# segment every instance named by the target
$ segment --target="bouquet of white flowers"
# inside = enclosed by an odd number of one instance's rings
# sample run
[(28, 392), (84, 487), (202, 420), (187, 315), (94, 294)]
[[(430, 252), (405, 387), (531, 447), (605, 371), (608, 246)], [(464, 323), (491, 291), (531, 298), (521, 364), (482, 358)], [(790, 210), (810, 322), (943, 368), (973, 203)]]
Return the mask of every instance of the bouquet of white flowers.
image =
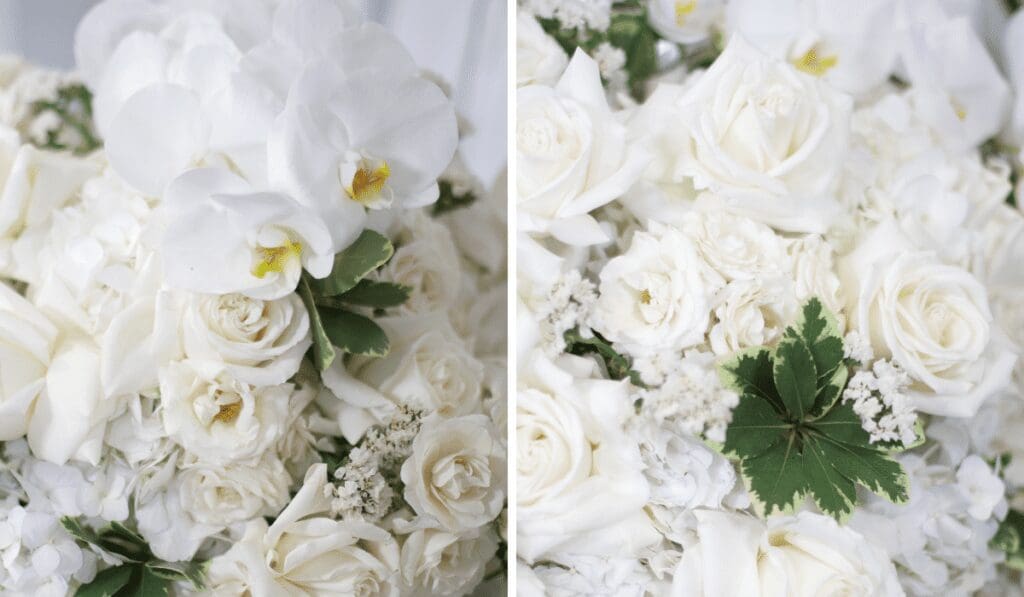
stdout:
[(1017, 361), (1024, 341), (1024, 220), (1013, 185), (1024, 170), (1024, 15), (996, 2), (877, 0), (862, 2), (720, 0), (520, 0), (517, 37), (518, 383), (516, 406), (518, 586), (522, 595), (810, 596), (815, 595), (1021, 595), (1024, 558), (1024, 364)]
[(500, 179), (489, 192), (468, 173), (457, 154), (459, 132), (454, 107), (441, 87), (424, 75), (397, 38), (341, 0), (191, 1), (108, 0), (96, 5), (81, 22), (75, 38), (76, 72), (46, 72), (10, 56), (0, 61), (0, 517), (0, 594), (9, 595), (292, 595), (462, 595), (505, 570), (505, 182)]

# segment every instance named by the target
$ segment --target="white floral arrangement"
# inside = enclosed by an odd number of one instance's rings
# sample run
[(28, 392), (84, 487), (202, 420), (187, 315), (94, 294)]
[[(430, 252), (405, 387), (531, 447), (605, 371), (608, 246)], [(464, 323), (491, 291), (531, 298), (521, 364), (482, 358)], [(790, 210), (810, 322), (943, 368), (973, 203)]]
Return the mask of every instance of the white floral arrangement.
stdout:
[(459, 131), (453, 104), (393, 35), (342, 0), (191, 1), (106, 0), (93, 7), (76, 30), (74, 73), (47, 72), (12, 56), (0, 60), (0, 519), (0, 595), (34, 595), (463, 595), (505, 574), (506, 382), (505, 182), (499, 179), (490, 192), (469, 174), (457, 154)]
[(520, 595), (863, 596), (1021, 596), (1024, 561), (1024, 335), (1024, 220), (1015, 183), (1024, 172), (1024, 13), (996, 1), (870, 0), (865, 2), (722, 0), (519, 0), (517, 36), (517, 266), (516, 528), (517, 581)]

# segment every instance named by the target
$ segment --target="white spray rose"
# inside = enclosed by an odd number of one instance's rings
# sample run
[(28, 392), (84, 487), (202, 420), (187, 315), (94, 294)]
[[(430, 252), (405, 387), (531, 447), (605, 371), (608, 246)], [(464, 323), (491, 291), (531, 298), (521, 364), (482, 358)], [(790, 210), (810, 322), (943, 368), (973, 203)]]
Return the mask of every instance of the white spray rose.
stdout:
[(759, 280), (737, 280), (729, 283), (719, 297), (720, 302), (714, 312), (716, 320), (708, 335), (710, 346), (717, 355), (727, 355), (751, 346), (759, 346), (774, 343), (781, 335), (786, 326), (792, 323), (796, 316), (799, 304), (796, 299), (794, 284), (789, 278), (776, 277)]
[(24, 435), (27, 431), (29, 414), (36, 398), (44, 387), (46, 372), (49, 365), (58, 331), (48, 319), (36, 310), (34, 306), (5, 284), (0, 282), (0, 441), (10, 441)]
[(682, 173), (692, 177), (698, 189), (709, 189), (722, 197), (725, 208), (788, 231), (825, 232), (839, 211), (833, 195), (848, 140), (851, 100), (814, 77), (798, 71), (792, 65), (765, 57), (740, 37), (733, 37), (720, 57), (677, 102), (675, 117), (680, 119), (689, 137), (677, 140), (688, 158), (681, 162)]
[(579, 50), (554, 88), (536, 85), (520, 88), (517, 93), (517, 177), (519, 224), (522, 231), (551, 235), (570, 244), (586, 245), (606, 240), (606, 235), (588, 213), (622, 195), (639, 177), (648, 161), (638, 145), (626, 142), (626, 128), (618, 122), (608, 106), (596, 62)]
[(790, 517), (774, 517), (766, 524), (747, 515), (700, 509), (695, 514), (699, 522), (697, 543), (685, 549), (674, 576), (672, 595), (680, 597), (717, 597), (726, 595), (812, 597), (824, 595), (862, 595), (866, 597), (894, 597), (903, 595), (894, 567), (883, 550), (867, 542), (861, 535), (826, 516), (806, 512)]
[(704, 263), (690, 239), (681, 230), (651, 221), (647, 230), (635, 233), (628, 251), (610, 260), (600, 272), (600, 294), (593, 315), (592, 326), (629, 353), (642, 354), (662, 350), (676, 350), (702, 343), (709, 324), (713, 297), (723, 284), (721, 278)]
[(411, 455), (402, 466), (401, 478), (405, 486), (405, 499), (420, 516), (437, 521), (443, 529), (456, 533), (480, 527), (495, 519), (502, 509), (505, 495), (506, 460), (503, 445), (496, 438), (497, 432), (488, 418), (482, 415), (471, 415), (451, 419), (427, 418), (413, 443)]
[(497, 537), (491, 529), (487, 528), (459, 535), (435, 528), (420, 528), (407, 535), (402, 544), (400, 559), (401, 574), (407, 588), (404, 594), (421, 597), (434, 596), (457, 596), (466, 594), (474, 589), (483, 578), (488, 561), (495, 555), (498, 545)]
[(184, 463), (179, 474), (181, 480), (179, 493), (183, 508), (199, 523), (214, 526), (227, 526), (236, 522), (243, 522), (256, 517), (275, 515), (287, 504), (291, 479), (280, 460), (271, 452), (252, 464), (232, 464), (225, 466), (213, 466), (200, 463)]
[(833, 247), (826, 240), (816, 235), (809, 235), (804, 237), (790, 240), (785, 244), (792, 266), (792, 278), (795, 284), (795, 295), (798, 302), (802, 303), (813, 297), (819, 298), (825, 306), (842, 320), (842, 311), (844, 304), (839, 279), (835, 271)]
[(215, 464), (225, 464), (259, 457), (284, 433), (289, 411), (289, 403), (293, 388), (291, 384), (256, 387), (233, 378), (220, 364), (196, 361), (182, 361), (169, 364), (160, 370), (160, 388), (165, 431), (173, 440), (202, 461)]
[(940, 263), (929, 253), (914, 252), (889, 224), (883, 224), (867, 235), (856, 250), (842, 261), (840, 272), (848, 292), (847, 301), (851, 327), (870, 341), (876, 357), (894, 359), (916, 382), (910, 389), (913, 405), (920, 411), (946, 416), (967, 417), (974, 415), (983, 401), (1005, 386), (1017, 355), (1005, 348), (998, 330), (994, 328), (985, 287), (968, 272), (960, 268)]
[(189, 358), (225, 363), (227, 371), (241, 381), (258, 385), (275, 385), (285, 382), (298, 371), (300, 361), (311, 344), (308, 313), (297, 294), (291, 294), (276, 300), (253, 299), (240, 294), (212, 295), (192, 294), (186, 301), (181, 325), (185, 355)]
[(642, 510), (649, 497), (648, 483), (641, 473), (642, 463), (636, 444), (627, 440), (623, 427), (631, 409), (628, 382), (599, 379), (596, 364), (591, 360), (565, 355), (556, 364), (536, 351), (526, 367), (530, 374), (520, 380), (516, 419), (517, 449), (516, 468), (518, 527), (518, 556), (531, 563), (557, 553), (567, 553), (621, 556), (634, 553), (657, 542), (659, 537)]
[(463, 278), (463, 266), (448, 227), (440, 223), (421, 211), (410, 212), (403, 230), (393, 239), (397, 247), (393, 256), (381, 270), (381, 278), (411, 287), (410, 299), (395, 309), (396, 314), (424, 314), (437, 311), (445, 311), (454, 306)]
[(529, 85), (554, 85), (568, 65), (568, 57), (560, 45), (546, 33), (535, 18), (526, 12), (521, 11), (517, 13), (516, 46), (516, 77), (517, 87)]
[(775, 234), (768, 226), (744, 217), (713, 209), (702, 209), (688, 212), (682, 219), (681, 229), (693, 242), (703, 260), (727, 281), (736, 279), (759, 278), (781, 275), (789, 270), (789, 264), (782, 238)]

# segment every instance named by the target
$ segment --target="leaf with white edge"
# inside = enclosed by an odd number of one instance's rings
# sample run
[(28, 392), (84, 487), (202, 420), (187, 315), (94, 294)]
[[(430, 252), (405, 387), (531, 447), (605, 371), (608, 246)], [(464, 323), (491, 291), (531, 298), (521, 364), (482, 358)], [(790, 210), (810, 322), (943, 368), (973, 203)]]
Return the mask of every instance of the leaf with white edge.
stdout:
[(808, 487), (812, 489), (814, 501), (823, 512), (841, 521), (846, 519), (852, 512), (857, 499), (856, 484), (841, 474), (832, 464), (833, 460), (839, 456), (833, 445), (810, 434), (804, 440), (804, 463)]
[(722, 452), (732, 457), (751, 457), (756, 456), (775, 444), (786, 439), (792, 425), (783, 421), (778, 412), (766, 401), (756, 396), (742, 395), (732, 414), (732, 422), (727, 428), (725, 441), (722, 447)]
[(204, 589), (205, 575), (208, 568), (209, 562), (193, 562), (150, 562), (146, 564), (147, 568), (154, 574), (171, 581), (187, 581), (197, 590)]
[(824, 435), (834, 440), (857, 446), (870, 446), (870, 435), (863, 428), (861, 420), (854, 410), (851, 402), (839, 403), (823, 416), (811, 423), (812, 427)]
[(118, 555), (127, 560), (138, 562), (145, 561), (153, 557), (152, 553), (146, 541), (142, 536), (116, 521), (99, 531), (100, 546), (107, 551)]
[(744, 478), (753, 494), (755, 509), (764, 516), (769, 516), (775, 513), (788, 513), (793, 511), (806, 492), (806, 485), (803, 474), (803, 457), (796, 444), (795, 435), (791, 435), (784, 440), (774, 444), (757, 456), (742, 460), (741, 468)]
[(817, 390), (816, 382), (817, 377), (815, 364), (810, 352), (802, 339), (788, 334), (780, 341), (773, 354), (773, 375), (776, 388), (787, 411), (798, 420), (804, 420), (813, 406)]
[(815, 363), (817, 378), (816, 382), (817, 392), (813, 413), (819, 415), (827, 410), (840, 397), (848, 373), (845, 364), (842, 334), (835, 316), (825, 308), (818, 298), (813, 297), (802, 306), (797, 320), (793, 326), (787, 330), (787, 334), (795, 333), (802, 339), (809, 350)]
[(65, 516), (60, 519), (61, 524), (67, 532), (75, 538), (84, 542), (99, 546), (100, 541), (100, 537), (92, 528), (84, 526), (77, 518), (69, 516)]
[(75, 593), (75, 597), (113, 597), (127, 585), (131, 579), (134, 567), (126, 565), (121, 565), (103, 570), (97, 573), (93, 580), (80, 586)]
[(347, 292), (356, 286), (361, 279), (388, 261), (394, 253), (394, 247), (388, 238), (375, 231), (366, 229), (351, 245), (336, 255), (331, 273), (323, 279), (312, 279), (311, 289), (319, 296), (333, 297)]
[(306, 281), (306, 275), (299, 280), (297, 291), (309, 315), (312, 343), (313, 361), (318, 371), (324, 371), (329, 367), (336, 357), (336, 353), (326, 332), (311, 290)]
[(377, 309), (393, 307), (403, 304), (410, 296), (412, 289), (407, 286), (391, 282), (383, 282), (364, 279), (359, 281), (357, 285), (345, 293), (338, 296), (337, 300), (345, 303), (371, 307)]
[(155, 573), (149, 567), (143, 567), (140, 580), (134, 595), (138, 597), (165, 597), (169, 595), (172, 581)]
[(827, 436), (823, 436), (821, 441), (832, 444), (836, 448), (833, 466), (845, 477), (863, 486), (877, 494), (882, 495), (895, 504), (902, 504), (908, 500), (909, 481), (900, 464), (879, 450), (869, 447), (860, 447), (833, 440)]
[(779, 412), (784, 412), (784, 407), (775, 387), (773, 376), (771, 351), (764, 347), (758, 347), (740, 352), (719, 365), (719, 376), (724, 387), (731, 389), (741, 395), (747, 394), (761, 398), (769, 403)]
[(345, 310), (324, 307), (320, 309), (320, 314), (323, 324), (323, 328), (332, 345), (347, 353), (375, 357), (381, 357), (387, 355), (389, 351), (389, 341), (384, 330), (372, 320), (360, 314)]

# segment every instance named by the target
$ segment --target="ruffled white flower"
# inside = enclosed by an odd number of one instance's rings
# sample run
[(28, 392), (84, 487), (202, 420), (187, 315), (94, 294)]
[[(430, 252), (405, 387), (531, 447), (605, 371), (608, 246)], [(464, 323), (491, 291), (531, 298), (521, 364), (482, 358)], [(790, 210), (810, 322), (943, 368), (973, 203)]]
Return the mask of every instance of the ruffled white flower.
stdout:
[(0, 283), (0, 348), (3, 354), (3, 363), (0, 367), (0, 441), (10, 441), (25, 435), (28, 428), (30, 413), (36, 399), (44, 387), (47, 370), (50, 364), (58, 331), (56, 327), (30, 303), (4, 283)]
[(787, 278), (771, 278), (733, 281), (728, 284), (718, 298), (720, 302), (714, 312), (716, 320), (708, 335), (710, 347), (718, 355), (727, 355), (748, 347), (772, 344), (780, 337), (786, 326), (792, 324), (797, 314), (798, 306), (793, 282)]
[(167, 283), (174, 288), (201, 293), (224, 294), (237, 292), (255, 299), (272, 300), (294, 292), (303, 268), (318, 279), (327, 276), (333, 267), (334, 248), (328, 227), (317, 214), (283, 194), (256, 191), (242, 179), (227, 170), (209, 168), (193, 170), (177, 178), (166, 192), (165, 205), (169, 222), (163, 233), (160, 255)]
[(457, 596), (466, 594), (479, 585), (484, 576), (487, 563), (496, 553), (498, 546), (497, 537), (491, 529), (486, 528), (459, 535), (440, 529), (427, 527), (417, 529), (406, 535), (402, 543), (400, 559), (400, 570), (408, 595), (424, 597), (435, 595), (442, 596)]
[(420, 211), (411, 212), (402, 229), (395, 237), (394, 242), (397, 246), (394, 255), (379, 272), (383, 279), (407, 286), (411, 289), (410, 298), (394, 310), (398, 314), (415, 315), (448, 310), (455, 306), (458, 291), (463, 283), (462, 263), (448, 227)]
[[(570, 597), (580, 595), (586, 595), (608, 597), (642, 597), (655, 590), (656, 585), (655, 580), (638, 560), (627, 558), (584, 556), (574, 556), (561, 559), (557, 564), (536, 566), (532, 572), (542, 586), (544, 595), (551, 597)], [(668, 587), (657, 587), (663, 590)], [(519, 593), (524, 596), (529, 593)]]
[(684, 215), (680, 228), (694, 243), (702, 259), (726, 281), (738, 279), (755, 279), (783, 275), (790, 270), (789, 258), (786, 251), (786, 243), (767, 226), (748, 218), (717, 210), (697, 209)]
[[(841, 322), (845, 321), (843, 314), (844, 302), (840, 281), (835, 270), (834, 249), (828, 241), (817, 235), (809, 235), (804, 237), (790, 240), (785, 244), (792, 266), (792, 277), (795, 284), (795, 295), (798, 302), (802, 303), (816, 296)], [(846, 327), (841, 323), (841, 327)]]
[(591, 326), (628, 352), (640, 355), (662, 350), (677, 350), (702, 343), (709, 324), (713, 298), (723, 282), (701, 259), (693, 243), (681, 230), (651, 221), (646, 231), (636, 233), (629, 248), (624, 254), (609, 261), (600, 272), (600, 294), (594, 309)]
[(160, 370), (160, 391), (163, 407), (162, 416), (165, 430), (171, 438), (202, 462), (220, 465), (257, 458), (282, 436), (288, 419), (289, 403), (293, 388), (291, 384), (256, 387), (233, 378), (221, 364), (196, 361), (182, 361), (169, 364)]
[(198, 461), (181, 463), (179, 493), (183, 511), (202, 524), (217, 527), (225, 527), (237, 522), (244, 522), (257, 517), (276, 515), (288, 502), (291, 479), (280, 460), (270, 452), (251, 464), (208, 465)]
[(275, 385), (285, 382), (298, 371), (301, 359), (311, 344), (308, 313), (298, 296), (293, 294), (274, 300), (253, 299), (240, 294), (202, 295), (194, 294), (187, 298), (181, 324), (185, 356), (192, 359), (217, 361), (225, 364), (229, 373), (241, 381), (259, 385)]
[(520, 230), (537, 234), (546, 234), (572, 245), (587, 245), (606, 240), (606, 235), (588, 213), (623, 194), (639, 177), (648, 161), (638, 145), (627, 141), (625, 127), (616, 120), (609, 107), (602, 87), (597, 63), (579, 50), (554, 88), (535, 85), (520, 88), (517, 93), (517, 206)]

